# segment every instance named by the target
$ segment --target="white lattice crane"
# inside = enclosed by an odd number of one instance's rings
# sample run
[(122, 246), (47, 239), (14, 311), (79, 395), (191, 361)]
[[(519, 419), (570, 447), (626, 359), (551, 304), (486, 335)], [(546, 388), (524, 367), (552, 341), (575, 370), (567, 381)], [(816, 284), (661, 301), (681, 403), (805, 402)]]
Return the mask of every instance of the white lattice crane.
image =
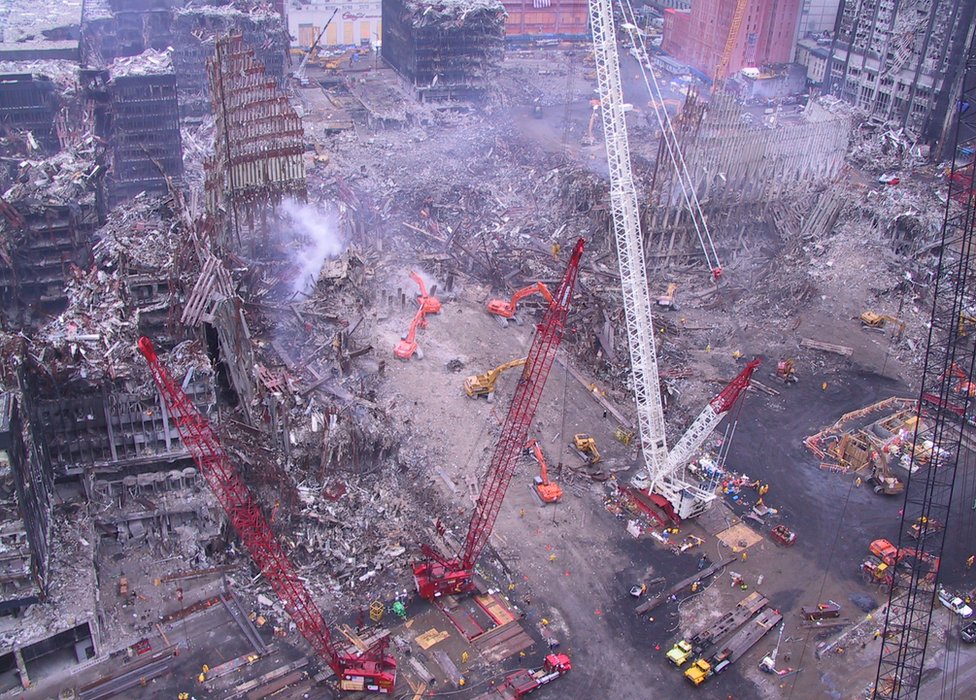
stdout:
[(746, 387), (758, 362), (752, 363), (706, 407), (670, 452), (667, 445), (653, 323), (640, 224), (640, 214), (631, 163), (611, 0), (589, 0), (589, 6), (594, 52), (609, 169), (612, 221), (617, 249), (638, 422), (646, 474), (639, 474), (634, 484), (664, 498), (668, 506), (657, 500), (681, 519), (693, 517), (704, 511), (716, 496), (686, 477), (685, 469), (689, 460)]

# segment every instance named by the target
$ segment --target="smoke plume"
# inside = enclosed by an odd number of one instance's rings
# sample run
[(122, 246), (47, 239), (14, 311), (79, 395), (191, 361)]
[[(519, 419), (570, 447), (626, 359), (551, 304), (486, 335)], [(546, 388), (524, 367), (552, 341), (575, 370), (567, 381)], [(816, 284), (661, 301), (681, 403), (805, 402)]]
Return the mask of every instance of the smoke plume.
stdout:
[(293, 259), (300, 270), (293, 283), (293, 292), (298, 293), (309, 293), (313, 288), (327, 259), (336, 257), (344, 251), (345, 244), (339, 232), (338, 218), (334, 211), (324, 211), (312, 205), (299, 202), (295, 200), (285, 200), (280, 209), (292, 227), (287, 236), (293, 247)]

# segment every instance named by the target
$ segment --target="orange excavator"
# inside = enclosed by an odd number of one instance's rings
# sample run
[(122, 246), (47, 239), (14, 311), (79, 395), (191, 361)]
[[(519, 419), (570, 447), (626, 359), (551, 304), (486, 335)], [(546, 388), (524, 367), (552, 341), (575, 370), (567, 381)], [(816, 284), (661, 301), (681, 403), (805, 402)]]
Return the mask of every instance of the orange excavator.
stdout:
[(441, 310), (441, 302), (435, 297), (428, 294), (425, 283), (418, 273), (411, 271), (409, 274), (410, 278), (418, 285), (419, 289), (417, 297), (418, 302), (423, 310), (425, 314), (438, 314)]
[(423, 304), (421, 304), (411, 323), (408, 331), (395, 346), (393, 351), (395, 356), (399, 359), (406, 361), (415, 355), (419, 359), (423, 359), (423, 352), (416, 341), (416, 332), (418, 328), (426, 327), (426, 320)]
[(976, 397), (976, 382), (971, 382), (968, 374), (954, 361), (950, 364), (949, 373), (950, 375), (959, 380), (959, 383), (952, 387), (952, 391), (958, 396), (966, 398), (972, 398)]
[(540, 466), (540, 475), (534, 477), (534, 484), (536, 492), (544, 504), (553, 503), (558, 503), (561, 499), (563, 495), (563, 489), (557, 484), (549, 480), (548, 475), (548, 466), (541, 448), (536, 439), (532, 438), (526, 444), (526, 450), (531, 452), (533, 456)]
[(503, 325), (507, 325), (508, 319), (515, 319), (517, 324), (520, 324), (515, 315), (518, 303), (527, 297), (537, 293), (542, 295), (548, 304), (553, 303), (553, 297), (546, 285), (541, 282), (537, 282), (515, 292), (512, 296), (510, 301), (499, 299), (490, 300), (487, 305), (487, 309), (488, 313), (496, 316)]
[[(928, 570), (923, 580), (929, 583), (935, 583), (940, 564), (940, 559), (924, 552), (918, 553), (914, 547), (898, 548), (888, 540), (881, 538), (870, 543), (869, 550), (884, 566), (878, 566), (874, 570), (884, 572), (885, 568), (891, 570), (899, 565), (911, 567), (911, 560), (918, 560), (918, 564), (924, 564), (928, 566)], [(867, 571), (869, 562), (862, 563), (862, 570)], [(872, 572), (874, 578), (880, 580), (884, 577)]]

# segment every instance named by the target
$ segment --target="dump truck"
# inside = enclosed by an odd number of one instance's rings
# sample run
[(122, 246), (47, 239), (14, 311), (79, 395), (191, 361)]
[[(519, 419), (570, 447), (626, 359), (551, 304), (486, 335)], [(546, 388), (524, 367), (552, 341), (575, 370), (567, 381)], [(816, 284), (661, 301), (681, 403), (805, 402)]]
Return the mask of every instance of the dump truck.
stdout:
[(719, 620), (693, 635), (688, 639), (678, 641), (666, 655), (669, 661), (677, 667), (681, 667), (688, 659), (701, 654), (708, 648), (718, 643), (722, 637), (736, 630), (764, 607), (768, 603), (768, 599), (759, 592), (755, 591), (747, 596), (732, 609), (723, 615)]
[(768, 607), (748, 622), (722, 645), (716, 653), (698, 659), (685, 671), (684, 675), (695, 687), (700, 685), (713, 675), (720, 673), (750, 650), (767, 632), (782, 621), (782, 614)]

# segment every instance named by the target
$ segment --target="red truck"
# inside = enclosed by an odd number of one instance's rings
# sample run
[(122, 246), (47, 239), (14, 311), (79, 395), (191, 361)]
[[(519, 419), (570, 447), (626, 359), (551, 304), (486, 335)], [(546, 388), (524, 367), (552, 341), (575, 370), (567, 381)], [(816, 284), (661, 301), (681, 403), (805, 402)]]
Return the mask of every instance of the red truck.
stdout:
[(563, 676), (573, 668), (568, 656), (564, 654), (550, 654), (545, 657), (543, 666), (538, 669), (521, 669), (507, 676), (504, 682), (490, 693), (481, 696), (476, 700), (497, 700), (501, 698), (505, 700), (517, 700), (524, 697), (539, 688)]

